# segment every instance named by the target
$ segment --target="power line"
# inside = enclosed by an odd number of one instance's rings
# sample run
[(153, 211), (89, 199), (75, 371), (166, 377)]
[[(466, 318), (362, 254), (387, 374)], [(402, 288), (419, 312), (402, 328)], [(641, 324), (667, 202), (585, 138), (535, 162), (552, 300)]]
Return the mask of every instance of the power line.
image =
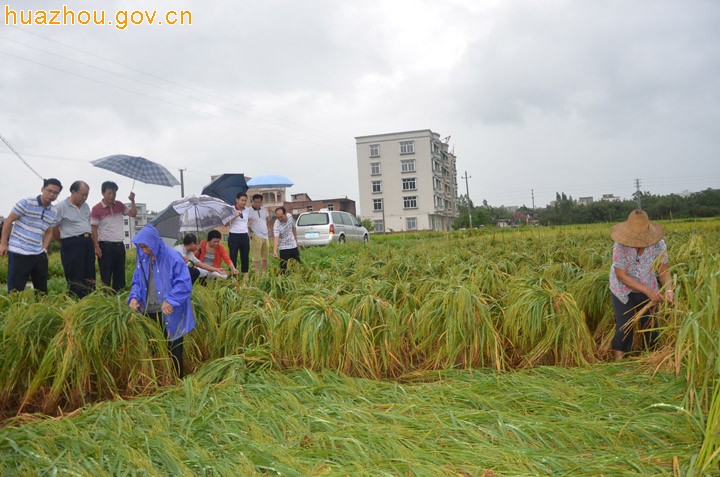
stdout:
[[(310, 134), (319, 138), (346, 145), (347, 142), (316, 129), (265, 113), (258, 112), (254, 114), (229, 108), (181, 93), (177, 92), (115, 72), (36, 47), (5, 37), (0, 38), (65, 60), (70, 61), (133, 81), (174, 94), (184, 96), (195, 101), (202, 102), (217, 107), (228, 109), (233, 112), (263, 121), (282, 127), (306, 134)], [(222, 97), (211, 94), (196, 88), (190, 87), (162, 77), (115, 61), (38, 34), (23, 29), (22, 31), (47, 41), (52, 42), (81, 53), (121, 67), (171, 84), (190, 91), (196, 92), (230, 105), (243, 108), (245, 107)], [(286, 124), (279, 124), (272, 121), (277, 121)], [(10, 25), (18, 30), (17, 26)], [(265, 120), (262, 116), (270, 118)]]
[(53, 66), (42, 63), (1, 50), (0, 53), (34, 64), (58, 71), (73, 76), (101, 84), (150, 99), (174, 106), (194, 113), (238, 124), (271, 134), (277, 135), (298, 141), (344, 153), (347, 152), (325, 144), (318, 143), (297, 137), (287, 135), (263, 128), (234, 119), (194, 109), (187, 106), (170, 101), (117, 85), (69, 71)]
[(5, 137), (0, 134), (0, 138), (13, 153), (36, 175), (41, 179), (44, 179), (38, 172), (33, 169), (30, 165), (12, 145), (7, 141)]

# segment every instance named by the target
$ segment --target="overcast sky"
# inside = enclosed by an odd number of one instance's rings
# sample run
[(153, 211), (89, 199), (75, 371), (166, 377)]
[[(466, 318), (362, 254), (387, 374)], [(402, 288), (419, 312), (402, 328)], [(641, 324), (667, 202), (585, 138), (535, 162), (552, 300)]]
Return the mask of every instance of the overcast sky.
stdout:
[[(119, 197), (126, 197), (133, 181), (92, 167), (88, 161), (115, 153), (145, 156), (173, 170), (185, 167), (186, 194), (199, 193), (212, 174), (243, 172), (250, 176), (280, 172), (296, 182), (290, 193), (306, 192), (314, 199), (359, 196), (354, 136), (429, 128), (449, 139), (457, 156), (459, 192), (465, 193), (464, 171), (468, 171), (471, 200), (496, 205), (532, 205), (531, 189), (537, 206), (545, 206), (559, 191), (575, 197), (608, 193), (630, 198), (637, 177), (643, 190), (661, 194), (720, 186), (720, 1), (633, 1), (335, 0), (147, 1), (143, 2), (2, 0), (0, 18), (0, 132), (43, 177), (58, 177), (67, 186), (78, 178), (91, 184), (90, 206), (99, 201), (102, 180), (115, 180), (120, 186)], [(76, 10), (105, 8), (108, 21), (121, 9), (191, 10), (193, 25), (98, 26), (5, 26), (5, 4), (14, 10), (61, 8), (63, 3)], [(6, 215), (19, 198), (37, 194), (42, 182), (1, 142), (0, 214)], [(180, 196), (180, 190), (136, 183), (137, 200), (158, 211)]]

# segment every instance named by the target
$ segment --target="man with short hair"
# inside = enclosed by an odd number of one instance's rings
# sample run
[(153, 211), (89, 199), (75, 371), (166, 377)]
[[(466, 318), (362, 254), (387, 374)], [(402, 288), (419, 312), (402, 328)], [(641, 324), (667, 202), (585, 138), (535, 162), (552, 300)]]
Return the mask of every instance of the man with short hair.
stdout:
[(95, 287), (95, 262), (94, 247), (90, 222), (91, 210), (86, 202), (89, 192), (89, 185), (82, 181), (75, 181), (70, 187), (70, 196), (57, 205), (60, 220), (58, 224), (53, 230), (53, 235), (60, 243), (61, 260), (70, 294), (80, 299), (92, 292)]
[(274, 232), (274, 248), (273, 257), (280, 258), (280, 267), (283, 272), (286, 270), (288, 261), (295, 260), (299, 263), (301, 262), (297, 241), (297, 230), (292, 215), (287, 213), (284, 207), (275, 208), (276, 220), (273, 228)]
[(252, 196), (252, 206), (248, 213), (249, 213), (250, 248), (252, 261), (255, 274), (259, 274), (261, 264), (262, 266), (263, 275), (267, 274), (267, 262), (269, 251), (268, 221), (270, 215), (267, 209), (262, 205), (263, 197), (260, 193)]
[(200, 261), (194, 254), (198, 248), (197, 237), (193, 234), (187, 234), (184, 238), (182, 244), (178, 244), (173, 248), (180, 254), (184, 261), (188, 266), (192, 265), (189, 269), (191, 280), (193, 284), (201, 277), (207, 277), (228, 278), (222, 269), (214, 267)]
[(106, 286), (110, 287), (116, 292), (122, 290), (125, 286), (125, 262), (126, 250), (123, 242), (124, 236), (124, 215), (134, 218), (137, 214), (134, 191), (129, 194), (130, 206), (116, 200), (116, 195), (118, 188), (117, 184), (111, 181), (106, 181), (101, 185), (102, 200), (92, 208), (90, 220), (95, 251), (98, 261), (102, 283)]
[(47, 293), (48, 269), (48, 261), (47, 252), (52, 236), (52, 228), (58, 223), (58, 214), (56, 208), (51, 205), (62, 190), (62, 185), (59, 180), (53, 178), (44, 180), (40, 195), (20, 200), (14, 207), (4, 223), (0, 237), (0, 257), (9, 253), (8, 272), (8, 291), (24, 291), (28, 278), (32, 279), (33, 287), (40, 292)]
[(228, 246), (230, 258), (236, 268), (237, 268), (238, 251), (240, 253), (241, 269), (243, 276), (243, 280), (246, 284), (248, 280), (249, 264), (250, 241), (248, 228), (249, 210), (246, 206), (248, 197), (244, 191), (237, 194), (233, 217), (225, 225), (229, 226)]

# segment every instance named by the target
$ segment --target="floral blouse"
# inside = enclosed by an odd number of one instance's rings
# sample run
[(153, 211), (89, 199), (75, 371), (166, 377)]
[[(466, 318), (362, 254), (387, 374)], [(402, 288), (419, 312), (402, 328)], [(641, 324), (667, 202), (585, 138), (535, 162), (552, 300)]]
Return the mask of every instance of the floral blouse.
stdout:
[(657, 278), (652, 266), (660, 256), (660, 263), (668, 263), (667, 248), (665, 242), (661, 239), (658, 243), (645, 248), (642, 254), (638, 254), (636, 248), (615, 243), (613, 249), (613, 263), (610, 271), (609, 280), (610, 291), (623, 303), (627, 303), (629, 294), (633, 291), (619, 280), (615, 272), (616, 268), (626, 270), (628, 275), (654, 291), (659, 289)]

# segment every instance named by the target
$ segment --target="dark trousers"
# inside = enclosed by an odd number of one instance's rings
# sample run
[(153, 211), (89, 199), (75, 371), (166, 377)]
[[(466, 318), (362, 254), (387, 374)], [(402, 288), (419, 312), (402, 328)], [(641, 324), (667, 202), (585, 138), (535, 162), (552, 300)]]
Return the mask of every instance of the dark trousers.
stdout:
[(34, 289), (47, 294), (48, 270), (48, 258), (46, 252), (36, 255), (25, 255), (9, 252), (8, 275), (8, 292), (13, 291), (24, 291), (28, 277), (32, 280)]
[(125, 288), (126, 281), (125, 278), (125, 263), (126, 251), (123, 242), (107, 242), (101, 241), (99, 243), (102, 255), (98, 260), (100, 274), (103, 285), (110, 287), (117, 292)]
[[(628, 302), (624, 304), (615, 296), (611, 293), (615, 317), (616, 327), (616, 331), (612, 343), (612, 349), (619, 351), (628, 352), (632, 351), (632, 347), (634, 334), (632, 326), (626, 327), (626, 325), (640, 310), (648, 304), (649, 300), (647, 296), (638, 292), (631, 292), (628, 297)], [(645, 330), (654, 326), (654, 321), (651, 316), (656, 307), (652, 306), (646, 310), (640, 319), (640, 330)], [(656, 344), (658, 335), (657, 331), (642, 332), (644, 349), (653, 349)]]
[[(184, 336), (179, 338), (174, 340), (168, 340), (167, 344), (175, 370), (179, 378), (184, 378), (183, 351), (183, 346)], [(164, 319), (162, 312), (150, 313), (147, 315), (161, 326), (167, 339), (168, 334)]]
[(238, 250), (240, 253), (241, 265), (240, 269), (242, 273), (247, 273), (249, 269), (249, 262), (250, 240), (248, 233), (230, 233), (228, 239), (228, 245), (230, 258), (234, 266), (237, 268), (237, 258)]
[(92, 292), (95, 287), (95, 257), (93, 241), (89, 233), (88, 236), (69, 237), (62, 239), (60, 250), (62, 264), (69, 291), (73, 295), (78, 298), (82, 298)]
[(279, 250), (280, 266), (281, 270), (285, 271), (287, 268), (287, 264), (289, 260), (295, 260), (299, 263), (301, 263), (299, 249), (296, 247), (291, 249)]
[(188, 268), (190, 275), (191, 279), (191, 283), (194, 284), (200, 276), (200, 272), (198, 268), (194, 267), (190, 267)]

